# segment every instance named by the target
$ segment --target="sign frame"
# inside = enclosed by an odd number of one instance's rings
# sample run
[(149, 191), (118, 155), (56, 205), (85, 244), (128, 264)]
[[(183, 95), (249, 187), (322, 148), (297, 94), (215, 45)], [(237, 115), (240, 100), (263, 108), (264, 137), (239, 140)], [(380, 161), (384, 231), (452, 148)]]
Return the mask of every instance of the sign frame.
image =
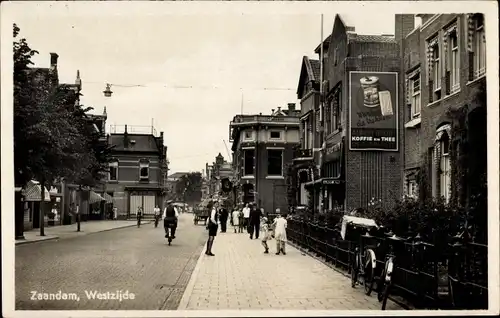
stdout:
[[(399, 134), (399, 72), (381, 71), (349, 71), (348, 85), (349, 87), (349, 93), (348, 97), (349, 101), (349, 123), (348, 121), (349, 129), (348, 135), (349, 141), (349, 151), (370, 151), (393, 152), (399, 152), (399, 141), (400, 143)], [(352, 74), (365, 74), (369, 77), (369, 74), (376, 74), (395, 75), (395, 108), (394, 106), (395, 112), (396, 122), (395, 127), (396, 135), (395, 148), (390, 149), (380, 148), (353, 148), (352, 145), (352, 97), (353, 95), (351, 83), (352, 83)]]

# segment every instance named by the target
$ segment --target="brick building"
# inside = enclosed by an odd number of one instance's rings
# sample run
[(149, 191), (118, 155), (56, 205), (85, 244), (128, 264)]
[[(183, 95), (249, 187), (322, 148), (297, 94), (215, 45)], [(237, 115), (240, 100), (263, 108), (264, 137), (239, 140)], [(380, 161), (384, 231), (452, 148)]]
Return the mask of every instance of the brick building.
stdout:
[[(406, 194), (413, 197), (431, 195), (435, 197), (441, 196), (448, 200), (454, 197), (464, 205), (486, 172), (486, 103), (481, 101), (481, 93), (485, 99), (486, 46), (483, 14), (422, 14), (422, 25), (413, 30), (405, 37), (401, 47), (403, 59), (402, 63), (405, 92), (404, 123), (404, 188)], [(396, 18), (410, 24), (414, 16), (402, 15)], [(464, 111), (462, 119), (452, 114), (450, 110), (454, 113)], [(467, 154), (466, 161), (457, 161), (458, 157)], [(464, 176), (459, 176), (459, 169), (468, 171)], [(423, 190), (419, 185), (426, 185)]]
[(287, 183), (285, 179), (287, 171), (286, 164), (292, 162), (295, 145), (299, 145), (299, 121), (300, 111), (295, 109), (295, 104), (289, 104), (287, 109), (273, 109), (271, 115), (236, 115), (230, 125), (230, 141), (232, 141), (233, 161), (233, 167), (236, 172), (236, 184), (239, 188), (240, 201), (244, 203), (254, 202), (267, 213), (274, 212), (278, 207), (283, 211), (288, 211), (287, 192)]
[(153, 216), (155, 204), (163, 208), (165, 199), (166, 185), (165, 180), (168, 173), (167, 148), (164, 144), (163, 131), (158, 135), (153, 127), (129, 126), (125, 125), (122, 132), (116, 132), (120, 127), (112, 127), (113, 132), (108, 137), (109, 144), (113, 147), (111, 161), (109, 165), (109, 174), (106, 189), (107, 193), (113, 197), (114, 206), (118, 208), (118, 216), (123, 219), (135, 216), (139, 206), (143, 208), (144, 217)]
[[(400, 62), (398, 41), (403, 34), (396, 26), (396, 35), (364, 35), (355, 33), (354, 26), (347, 24), (342, 17), (336, 15), (331, 35), (323, 43), (324, 80), (322, 84), (323, 96), (323, 109), (319, 108), (316, 114), (317, 146), (321, 146), (319, 178), (309, 182), (306, 186), (312, 187), (318, 195), (318, 210), (328, 210), (336, 206), (342, 206), (347, 210), (359, 207), (366, 207), (372, 198), (389, 205), (401, 196), (402, 141), (400, 137), (402, 130), (400, 123), (403, 115), (400, 108), (402, 98), (400, 93), (401, 87), (398, 77), (400, 70)], [(317, 47), (316, 54), (320, 51)]]

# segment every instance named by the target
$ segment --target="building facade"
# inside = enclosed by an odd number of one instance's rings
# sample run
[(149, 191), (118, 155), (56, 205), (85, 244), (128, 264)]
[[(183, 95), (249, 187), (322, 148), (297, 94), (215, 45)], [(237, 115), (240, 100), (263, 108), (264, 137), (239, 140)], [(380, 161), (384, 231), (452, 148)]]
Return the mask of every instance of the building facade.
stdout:
[(406, 195), (413, 197), (443, 197), (447, 201), (453, 200), (466, 206), (468, 200), (486, 176), (486, 151), (487, 147), (485, 87), (486, 83), (486, 43), (483, 14), (424, 14), (420, 16), (422, 24), (405, 36), (402, 47), (403, 77), (405, 93), (404, 121), (404, 190)]
[(113, 127), (115, 131), (108, 136), (108, 142), (113, 147), (111, 160), (109, 166), (108, 180), (106, 184), (106, 192), (113, 197), (114, 205), (118, 210), (118, 217), (124, 219), (136, 216), (138, 207), (142, 207), (145, 217), (153, 217), (155, 205), (164, 208), (166, 189), (165, 179), (168, 172), (167, 148), (164, 144), (163, 131), (158, 135), (153, 127), (148, 127), (149, 132), (144, 131), (146, 127), (130, 126), (125, 125), (122, 132), (116, 132), (120, 127)]
[(235, 183), (238, 188), (238, 201), (244, 203), (254, 202), (265, 211), (263, 212), (272, 213), (279, 207), (282, 211), (288, 211), (287, 196), (288, 192), (286, 179), (287, 171), (287, 164), (292, 162), (294, 149), (300, 142), (300, 124), (299, 117), (301, 112), (295, 109), (295, 104), (289, 104), (287, 109), (273, 109), (271, 115), (236, 115), (230, 125), (230, 141), (232, 141), (233, 161), (233, 169), (235, 169)]

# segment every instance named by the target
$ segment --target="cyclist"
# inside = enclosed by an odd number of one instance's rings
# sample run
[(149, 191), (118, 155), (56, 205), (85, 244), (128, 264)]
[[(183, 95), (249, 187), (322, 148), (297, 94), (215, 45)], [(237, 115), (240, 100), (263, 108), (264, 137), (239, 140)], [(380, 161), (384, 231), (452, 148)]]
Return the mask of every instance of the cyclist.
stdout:
[(172, 204), (173, 200), (169, 200), (168, 202), (167, 200), (167, 206), (164, 210), (163, 216), (164, 222), (165, 233), (165, 238), (169, 238), (169, 228), (171, 234), (170, 238), (175, 240), (175, 234), (177, 226), (179, 213), (175, 206)]

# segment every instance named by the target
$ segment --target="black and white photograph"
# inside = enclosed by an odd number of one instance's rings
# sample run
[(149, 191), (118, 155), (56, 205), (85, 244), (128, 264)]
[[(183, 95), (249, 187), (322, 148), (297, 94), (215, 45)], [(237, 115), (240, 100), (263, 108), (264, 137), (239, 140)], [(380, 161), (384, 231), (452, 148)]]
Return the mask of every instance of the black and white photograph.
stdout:
[(4, 317), (310, 316), (439, 315), (499, 314), (499, 195), (498, 4), (494, 1), (38, 1), (4, 1), (1, 6), (1, 116), (2, 300)]

